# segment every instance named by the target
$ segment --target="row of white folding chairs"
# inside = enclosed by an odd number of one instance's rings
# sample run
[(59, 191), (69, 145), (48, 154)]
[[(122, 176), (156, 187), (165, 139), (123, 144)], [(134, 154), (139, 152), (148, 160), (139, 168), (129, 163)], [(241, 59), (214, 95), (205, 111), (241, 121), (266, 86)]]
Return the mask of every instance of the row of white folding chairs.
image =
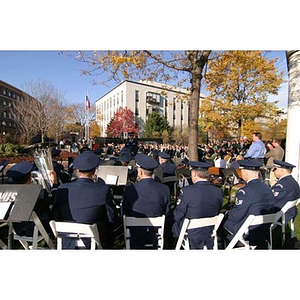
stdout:
[[(247, 249), (252, 250), (257, 247), (254, 245), (249, 245), (249, 242), (244, 239), (244, 235), (249, 233), (249, 227), (254, 226), (265, 224), (270, 224), (269, 231), (269, 239), (271, 240), (267, 241), (268, 249), (273, 249), (273, 243), (272, 232), (277, 226), (281, 226), (282, 236), (282, 245), (285, 241), (286, 237), (285, 231), (286, 233), (286, 225), (285, 216), (287, 211), (291, 208), (298, 205), (300, 201), (300, 198), (293, 201), (289, 201), (283, 206), (281, 210), (276, 213), (263, 215), (249, 215), (243, 224), (227, 246), (225, 250), (229, 250), (236, 249), (240, 250)], [(290, 219), (291, 238), (294, 237), (294, 221)], [(245, 246), (234, 248), (237, 242), (241, 242)]]

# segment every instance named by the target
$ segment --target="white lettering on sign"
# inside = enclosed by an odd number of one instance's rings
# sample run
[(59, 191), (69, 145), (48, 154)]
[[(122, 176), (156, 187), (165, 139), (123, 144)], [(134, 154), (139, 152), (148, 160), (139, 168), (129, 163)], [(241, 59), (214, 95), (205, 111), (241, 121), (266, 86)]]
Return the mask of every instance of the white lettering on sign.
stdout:
[(14, 202), (16, 199), (17, 198), (18, 192), (0, 192), (0, 202)]

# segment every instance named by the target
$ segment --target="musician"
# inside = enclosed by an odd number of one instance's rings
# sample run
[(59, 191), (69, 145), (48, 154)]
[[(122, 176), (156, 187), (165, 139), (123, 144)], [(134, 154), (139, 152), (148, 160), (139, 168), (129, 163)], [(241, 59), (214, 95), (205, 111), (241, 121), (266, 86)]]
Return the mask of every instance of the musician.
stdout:
[(159, 162), (160, 166), (159, 167), (163, 169), (163, 177), (175, 176), (175, 173), (176, 167), (174, 163), (170, 162), (170, 156), (169, 154), (164, 152), (160, 152), (159, 155)]
[[(191, 219), (208, 217), (212, 217), (218, 215), (222, 205), (223, 199), (223, 195), (221, 189), (215, 186), (210, 182), (208, 180), (209, 176), (208, 169), (212, 165), (207, 163), (195, 161), (190, 161), (189, 164), (191, 172), (191, 177), (193, 184), (182, 188), (180, 194), (177, 204), (174, 211), (174, 223), (172, 229), (174, 237), (178, 238), (180, 233), (183, 222), (185, 218)], [(188, 231), (188, 237), (191, 249), (203, 249), (204, 245), (209, 249), (213, 249), (213, 239), (211, 238), (212, 230), (211, 226), (205, 228), (193, 229)]]
[[(163, 184), (156, 181), (152, 178), (153, 170), (158, 167), (158, 162), (151, 157), (145, 154), (137, 154), (135, 157), (137, 169), (137, 182), (127, 187), (126, 187), (122, 204), (121, 211), (122, 215), (137, 217), (155, 217), (165, 215), (166, 217), (166, 230), (169, 230), (172, 216), (171, 209), (170, 192), (168, 187)], [(157, 243), (155, 240), (155, 231), (150, 228), (133, 228), (131, 231), (131, 248), (140, 249), (144, 247), (144, 244)]]
[[(78, 156), (74, 161), (74, 168), (77, 169), (78, 175), (78, 179), (70, 183), (61, 184), (58, 189), (53, 207), (53, 213), (56, 220), (65, 221), (75, 221), (73, 222), (92, 224), (97, 223), (101, 242), (104, 249), (113, 249), (113, 227), (116, 215), (115, 208), (112, 201), (112, 196), (108, 185), (105, 184), (104, 181), (94, 181), (94, 177), (96, 168), (99, 164), (99, 157), (92, 152), (86, 151)], [(76, 245), (73, 240), (67, 240), (63, 241), (63, 248), (76, 248)], [(83, 240), (87, 248), (90, 246), (88, 242)]]
[(60, 163), (58, 163), (58, 158), (61, 153), (61, 150), (57, 149), (52, 149), (51, 151), (52, 161), (53, 167), (56, 173), (58, 181), (58, 183), (63, 183), (70, 182), (72, 178), (72, 174), (71, 174), (65, 170), (63, 165)]
[[(52, 231), (50, 227), (49, 223), (52, 218), (52, 213), (49, 206), (53, 204), (53, 196), (49, 196), (47, 191), (44, 189), (42, 189), (35, 205), (34, 210), (39, 218), (48, 234), (52, 235)], [(32, 180), (31, 173), (34, 167), (33, 163), (26, 161), (16, 164), (7, 170), (8, 183), (15, 184), (32, 184)], [(23, 236), (32, 236), (35, 224), (31, 221), (25, 222), (19, 222), (13, 223), (14, 229), (18, 235)], [(53, 194), (57, 187), (57, 179), (55, 171), (51, 171), (49, 175), (51, 181), (53, 185), (52, 194)]]
[[(296, 181), (291, 174), (293, 169), (295, 166), (289, 163), (274, 159), (274, 163), (272, 171), (273, 171), (275, 175), (278, 180), (277, 183), (272, 186), (272, 190), (275, 198), (275, 206), (277, 211), (283, 207), (288, 201), (292, 201), (300, 198), (300, 189), (299, 185)], [(296, 206), (289, 209), (286, 214), (286, 223), (293, 219), (297, 216), (298, 211)]]
[[(246, 219), (250, 214), (257, 215), (268, 213), (274, 204), (274, 197), (271, 188), (264, 183), (259, 178), (259, 170), (262, 165), (262, 162), (251, 160), (240, 160), (239, 163), (243, 180), (246, 182), (246, 185), (238, 190), (236, 194), (236, 200), (232, 209), (228, 212), (227, 219), (223, 227), (229, 232), (228, 239), (231, 240), (232, 238), (240, 228)], [(251, 245), (256, 245), (262, 248), (265, 244), (266, 233), (263, 228), (254, 228), (249, 230), (248, 238)]]

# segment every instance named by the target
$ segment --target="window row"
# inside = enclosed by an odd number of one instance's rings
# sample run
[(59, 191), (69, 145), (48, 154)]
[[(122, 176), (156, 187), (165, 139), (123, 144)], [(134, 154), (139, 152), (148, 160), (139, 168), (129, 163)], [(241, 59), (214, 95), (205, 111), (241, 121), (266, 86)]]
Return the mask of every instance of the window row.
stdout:
[(17, 100), (19, 101), (19, 100), (23, 101), (24, 98), (18, 94), (17, 94), (14, 92), (3, 87), (2, 92), (3, 95)]

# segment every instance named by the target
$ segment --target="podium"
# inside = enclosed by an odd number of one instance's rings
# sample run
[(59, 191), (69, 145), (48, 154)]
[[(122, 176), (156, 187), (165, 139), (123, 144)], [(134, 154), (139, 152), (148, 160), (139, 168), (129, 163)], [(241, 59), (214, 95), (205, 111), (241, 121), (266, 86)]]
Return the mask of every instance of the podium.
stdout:
[[(42, 237), (50, 248), (51, 249), (55, 249), (54, 245), (51, 240), (37, 215), (34, 210), (35, 205), (40, 193), (42, 186), (35, 184), (23, 185), (25, 184), (5, 184), (0, 186), (0, 226), (9, 225), (8, 243), (7, 247), (4, 242), (0, 240), (0, 247), (4, 249), (12, 249), (13, 229), (12, 223), (14, 222), (31, 221), (35, 223), (34, 236), (32, 237), (24, 237), (24, 238), (25, 241), (31, 239), (33, 243), (33, 245), (37, 246), (38, 231)], [(21, 240), (23, 237), (19, 237), (17, 238)]]

